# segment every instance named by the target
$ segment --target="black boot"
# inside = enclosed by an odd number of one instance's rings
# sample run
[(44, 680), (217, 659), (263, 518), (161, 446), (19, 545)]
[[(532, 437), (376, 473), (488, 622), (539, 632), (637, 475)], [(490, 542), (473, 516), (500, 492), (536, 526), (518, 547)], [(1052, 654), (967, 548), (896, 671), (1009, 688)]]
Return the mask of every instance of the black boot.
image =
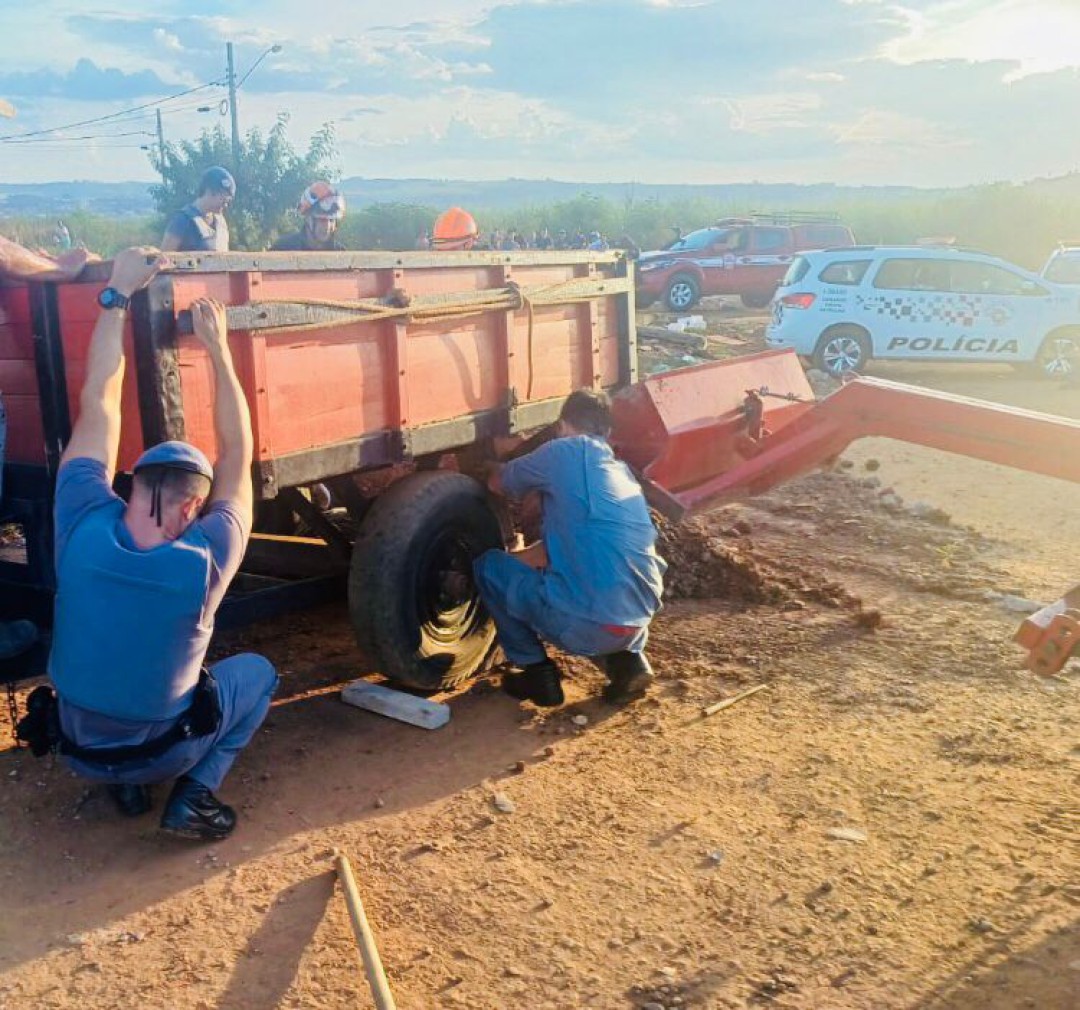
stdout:
[(502, 683), (503, 690), (515, 699), (533, 701), (537, 706), (550, 707), (561, 705), (565, 701), (561, 681), (561, 674), (556, 664), (548, 658), (540, 662), (526, 665), (521, 673), (504, 675)]
[(108, 794), (122, 815), (128, 817), (136, 817), (146, 813), (152, 808), (152, 798), (149, 786), (143, 785), (120, 784), (107, 786)]
[(234, 810), (217, 799), (208, 787), (185, 775), (176, 781), (165, 808), (160, 826), (164, 832), (180, 837), (208, 841), (220, 840), (228, 836), (234, 828), (237, 820)]
[(623, 704), (645, 693), (654, 676), (651, 666), (643, 653), (620, 651), (607, 656), (605, 666), (609, 682), (602, 692), (603, 699), (613, 704)]
[(39, 636), (37, 627), (28, 620), (19, 619), (0, 622), (0, 659), (7, 659), (17, 656), (31, 648), (37, 641)]

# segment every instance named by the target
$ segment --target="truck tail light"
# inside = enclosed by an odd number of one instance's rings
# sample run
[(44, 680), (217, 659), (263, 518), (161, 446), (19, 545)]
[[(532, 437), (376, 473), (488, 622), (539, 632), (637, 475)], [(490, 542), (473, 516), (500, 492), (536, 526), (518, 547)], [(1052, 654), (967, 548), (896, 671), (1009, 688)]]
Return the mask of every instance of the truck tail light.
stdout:
[(816, 295), (811, 293), (798, 293), (781, 297), (781, 304), (788, 308), (806, 309), (810, 308), (816, 299)]

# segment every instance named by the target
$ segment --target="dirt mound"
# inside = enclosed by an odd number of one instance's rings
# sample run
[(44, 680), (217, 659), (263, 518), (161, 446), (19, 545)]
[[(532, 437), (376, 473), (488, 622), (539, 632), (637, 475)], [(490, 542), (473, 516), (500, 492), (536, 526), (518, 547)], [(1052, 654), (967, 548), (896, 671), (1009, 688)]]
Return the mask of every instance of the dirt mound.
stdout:
[[(675, 523), (653, 514), (659, 534), (657, 548), (669, 565), (665, 580), (665, 599), (718, 599), (744, 605), (781, 604), (786, 609), (801, 609), (810, 602), (862, 614), (862, 601), (838, 582), (824, 576), (807, 565), (770, 552), (768, 546), (750, 539), (754, 529), (744, 520), (732, 521), (721, 512)], [(869, 615), (859, 625), (873, 629), (880, 621), (880, 615)]]
[(789, 599), (790, 593), (780, 584), (764, 572), (750, 552), (740, 542), (725, 540), (709, 527), (705, 519), (692, 519), (676, 524), (654, 514), (659, 535), (657, 548), (669, 565), (665, 580), (665, 598), (720, 598), (748, 604), (778, 603)]

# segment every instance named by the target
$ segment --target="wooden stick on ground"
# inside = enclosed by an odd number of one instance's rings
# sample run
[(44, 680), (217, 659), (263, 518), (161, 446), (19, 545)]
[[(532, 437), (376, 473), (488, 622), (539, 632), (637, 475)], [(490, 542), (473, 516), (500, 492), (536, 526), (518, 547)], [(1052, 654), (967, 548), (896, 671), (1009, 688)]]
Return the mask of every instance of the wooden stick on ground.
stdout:
[(365, 971), (374, 999), (376, 1010), (396, 1010), (396, 1004), (387, 980), (375, 940), (366, 916), (349, 861), (345, 855), (338, 851), (335, 862), (337, 873), (341, 882), (355, 937), (359, 948)]
[(711, 716), (734, 705), (739, 702), (767, 688), (768, 684), (761, 684), (756, 686), (731, 697), (703, 708), (702, 713), (703, 718)]

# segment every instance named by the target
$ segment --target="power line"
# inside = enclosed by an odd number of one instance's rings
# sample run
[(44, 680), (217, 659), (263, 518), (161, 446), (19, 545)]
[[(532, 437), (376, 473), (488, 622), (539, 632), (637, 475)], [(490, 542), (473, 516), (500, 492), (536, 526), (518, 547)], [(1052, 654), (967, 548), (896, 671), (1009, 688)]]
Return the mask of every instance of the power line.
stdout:
[[(118, 116), (109, 122), (108, 126), (117, 126), (140, 125), (144, 122), (148, 125), (153, 122), (156, 112), (162, 112), (167, 116), (185, 114), (201, 107), (206, 98), (200, 98), (163, 109), (157, 109), (153, 112), (146, 110), (123, 116)], [(82, 140), (138, 135), (136, 132), (127, 133), (101, 132), (73, 138), (62, 136), (58, 137), (46, 136), (16, 137), (3, 141), (7, 146), (39, 144), (49, 144), (71, 139)], [(143, 135), (154, 136), (150, 131), (142, 131)], [(59, 128), (54, 132), (60, 132)]]
[(0, 136), (0, 143), (10, 143), (17, 140), (41, 136), (69, 129), (93, 125), (127, 116), (133, 113), (163, 105), (182, 97), (214, 87), (221, 86), (224, 82), (220, 80), (215, 80), (161, 99), (146, 103), (114, 113), (68, 124), (52, 128)]
[(60, 144), (77, 141), (108, 139), (138, 136), (156, 136), (153, 132), (143, 130), (114, 133), (96, 134), (68, 137), (40, 137), (36, 138), (11, 140), (7, 142), (9, 146), (17, 146), (41, 144)]
[[(58, 142), (57, 144), (39, 150), (42, 156), (48, 153), (56, 152), (64, 150), (85, 150), (94, 146), (92, 143), (86, 142), (82, 143), (74, 142)], [(110, 150), (140, 150), (145, 149), (148, 145), (132, 144), (117, 144), (115, 145), (110, 145)]]

